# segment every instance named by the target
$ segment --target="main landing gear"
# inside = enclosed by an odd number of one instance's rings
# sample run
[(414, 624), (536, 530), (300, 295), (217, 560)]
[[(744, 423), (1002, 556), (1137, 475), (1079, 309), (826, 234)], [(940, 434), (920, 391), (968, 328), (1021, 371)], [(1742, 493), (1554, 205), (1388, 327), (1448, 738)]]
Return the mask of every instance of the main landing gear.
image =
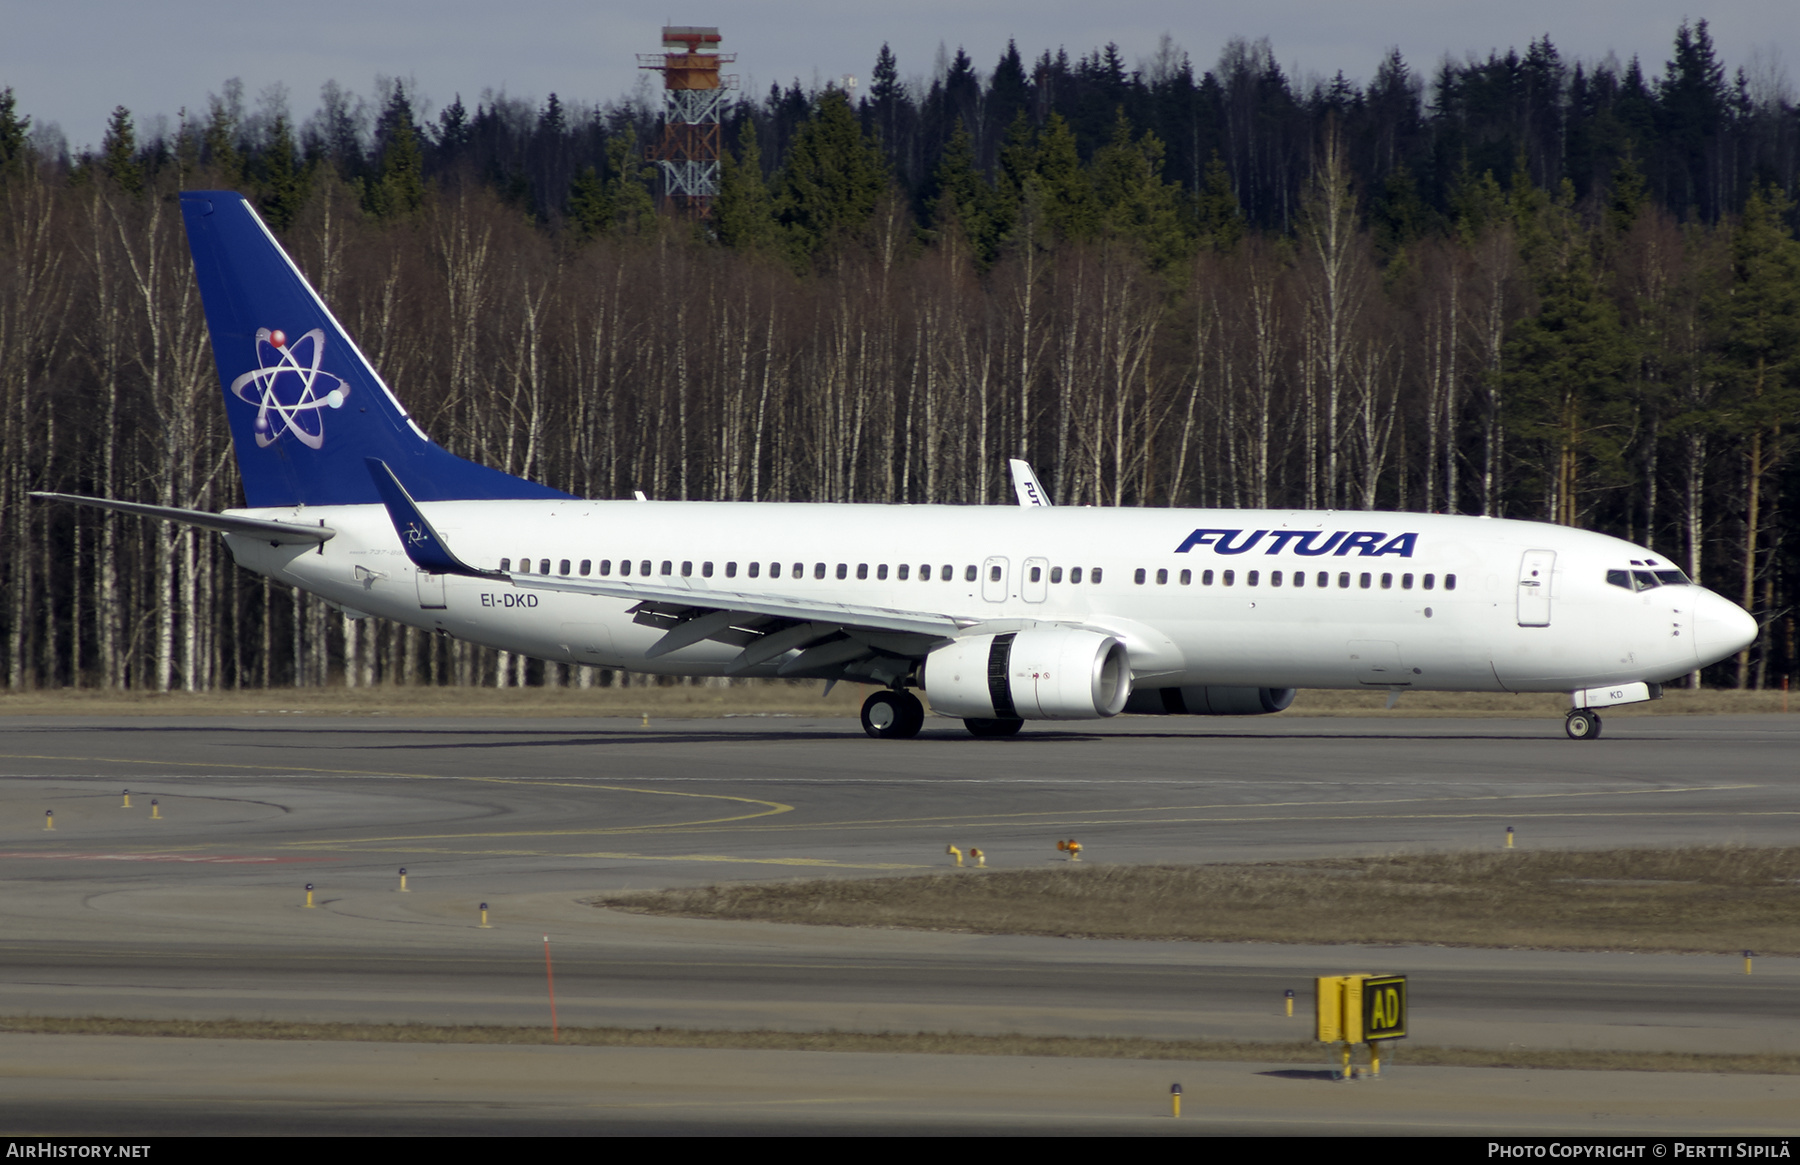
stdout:
[(1569, 738), (1576, 740), (1592, 740), (1600, 737), (1602, 726), (1601, 719), (1597, 712), (1589, 709), (1575, 709), (1568, 713), (1565, 722), (1565, 731)]
[(870, 737), (899, 739), (910, 738), (918, 734), (924, 722), (924, 709), (917, 697), (904, 690), (882, 690), (869, 695), (860, 712), (863, 729)]

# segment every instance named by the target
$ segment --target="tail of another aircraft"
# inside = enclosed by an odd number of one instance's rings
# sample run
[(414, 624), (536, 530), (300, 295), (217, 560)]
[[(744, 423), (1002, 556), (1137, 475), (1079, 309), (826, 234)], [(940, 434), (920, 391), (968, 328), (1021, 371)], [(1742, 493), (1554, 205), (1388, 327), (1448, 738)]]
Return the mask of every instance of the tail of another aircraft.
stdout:
[(225, 399), (235, 453), (249, 506), (253, 508), (382, 503), (367, 467), (370, 457), (386, 463), (416, 501), (563, 498), (562, 492), (461, 459), (432, 442), (413, 421), (244, 198), (235, 192), (184, 191), (181, 204)]

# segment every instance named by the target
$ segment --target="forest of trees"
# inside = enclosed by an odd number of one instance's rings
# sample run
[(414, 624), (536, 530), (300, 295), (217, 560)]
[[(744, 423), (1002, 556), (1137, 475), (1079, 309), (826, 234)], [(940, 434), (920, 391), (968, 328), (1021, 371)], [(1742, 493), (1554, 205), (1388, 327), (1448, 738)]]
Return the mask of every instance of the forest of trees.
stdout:
[(373, 102), (327, 84), (315, 112), (297, 123), (276, 89), (249, 108), (237, 81), (166, 133), (140, 134), (132, 111), (116, 108), (101, 148), (73, 157), (0, 87), (0, 610), (9, 689), (68, 686), (165, 690), (343, 683), (549, 684), (617, 681), (357, 619), (237, 569), (216, 537), (113, 514), (29, 502), (29, 490), (54, 490), (206, 509), (242, 504), (175, 194), (196, 187), (244, 190), (426, 430), (457, 453), (589, 497), (1006, 503), (1005, 458), (1031, 459), (1058, 504), (1374, 508), (1486, 514), (1576, 524), (1647, 543), (1756, 614), (1764, 634), (1707, 680), (1739, 688), (1782, 684), (1794, 669), (1800, 377), (1800, 108), (1780, 75), (1727, 74), (1704, 23), (1681, 26), (1662, 68), (1565, 61), (1546, 37), (1517, 52), (1445, 62), (1427, 77), (1391, 53), (1366, 84), (1292, 81), (1264, 42), (1235, 42), (1201, 75), (1173, 42), (1130, 69), (1115, 48), (1027, 61), (1012, 47), (985, 73), (959, 51), (923, 82), (906, 82), (883, 45), (865, 97), (779, 86), (730, 105), (722, 193), (705, 219), (661, 208), (642, 143), (656, 139), (657, 111), (630, 100), (593, 106), (489, 97), (422, 116), (404, 85), (384, 80)]

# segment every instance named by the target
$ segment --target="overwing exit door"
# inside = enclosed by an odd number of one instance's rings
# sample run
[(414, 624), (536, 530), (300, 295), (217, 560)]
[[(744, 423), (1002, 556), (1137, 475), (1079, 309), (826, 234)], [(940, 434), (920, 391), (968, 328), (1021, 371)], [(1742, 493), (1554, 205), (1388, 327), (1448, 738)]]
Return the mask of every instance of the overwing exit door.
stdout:
[(1021, 596), (1028, 602), (1044, 602), (1047, 598), (1049, 564), (1048, 559), (1040, 557), (1032, 557), (1024, 560), (1021, 584)]
[(982, 593), (985, 600), (991, 602), (1005, 602), (1009, 597), (1009, 582), (1008, 578), (1009, 560), (1003, 557), (990, 557), (985, 560), (982, 570)]

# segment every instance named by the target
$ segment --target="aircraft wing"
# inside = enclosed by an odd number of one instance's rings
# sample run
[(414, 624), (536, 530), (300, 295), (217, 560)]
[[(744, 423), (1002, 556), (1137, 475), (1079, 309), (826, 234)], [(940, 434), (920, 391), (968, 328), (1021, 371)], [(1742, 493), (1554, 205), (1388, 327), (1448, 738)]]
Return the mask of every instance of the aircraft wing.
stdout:
[(34, 490), (32, 497), (154, 518), (229, 534), (247, 535), (276, 544), (320, 544), (334, 537), (337, 531), (321, 524), (316, 526), (177, 508)]
[(634, 621), (667, 632), (645, 655), (653, 659), (710, 638), (744, 648), (726, 670), (737, 672), (797, 651), (780, 669), (780, 675), (856, 673), (877, 676), (896, 669), (881, 662), (915, 660), (977, 621), (944, 614), (822, 601), (798, 596), (714, 589), (687, 579), (643, 583), (478, 569), (464, 562), (449, 548), (384, 461), (371, 458), (367, 464), (409, 559), (422, 571), (488, 579), (525, 589), (557, 591), (633, 601)]
[[(947, 615), (829, 602), (761, 593), (755, 594), (662, 584), (637, 584), (563, 576), (512, 574), (506, 576), (514, 586), (526, 589), (571, 592), (634, 600), (644, 604), (709, 608), (777, 618), (827, 622), (900, 633), (952, 637), (975, 620), (959, 621)], [(649, 654), (654, 658), (674, 648), (652, 649)]]

